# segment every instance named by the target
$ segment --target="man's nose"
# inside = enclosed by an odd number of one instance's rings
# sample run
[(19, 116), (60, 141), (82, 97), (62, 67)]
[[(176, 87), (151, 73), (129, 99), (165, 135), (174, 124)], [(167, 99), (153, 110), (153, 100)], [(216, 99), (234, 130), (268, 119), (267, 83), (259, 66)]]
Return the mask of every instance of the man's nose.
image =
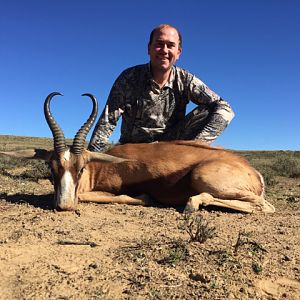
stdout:
[(168, 50), (167, 44), (163, 44), (161, 47), (161, 51), (165, 53), (167, 53), (167, 48)]

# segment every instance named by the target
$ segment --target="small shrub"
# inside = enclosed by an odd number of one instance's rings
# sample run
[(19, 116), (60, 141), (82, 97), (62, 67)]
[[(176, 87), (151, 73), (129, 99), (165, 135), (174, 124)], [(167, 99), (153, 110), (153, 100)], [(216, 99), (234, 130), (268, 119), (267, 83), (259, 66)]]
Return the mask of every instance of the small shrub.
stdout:
[(3, 169), (9, 169), (21, 167), (27, 166), (25, 165), (29, 162), (23, 159), (18, 159), (13, 157), (1, 156), (0, 157), (0, 168)]
[(272, 169), (278, 174), (276, 175), (292, 178), (296, 178), (300, 177), (300, 161), (295, 158), (290, 156), (282, 155), (275, 159), (272, 165)]
[(38, 179), (49, 179), (51, 178), (51, 174), (50, 169), (47, 163), (43, 161), (31, 161), (31, 163), (32, 167), (24, 172), (22, 175), (23, 178), (35, 181), (38, 181)]
[(300, 151), (243, 151), (239, 153), (246, 158), (263, 176), (267, 185), (272, 185), (276, 184), (275, 176), (282, 176), (292, 178), (300, 178)]
[(203, 243), (207, 240), (214, 237), (215, 235), (215, 227), (213, 227), (209, 226), (208, 221), (205, 220), (202, 215), (196, 215), (189, 213), (188, 213), (184, 215), (184, 229), (186, 230), (190, 237), (190, 241), (195, 242)]
[(255, 241), (250, 239), (253, 233), (249, 232), (240, 231), (236, 242), (234, 246), (234, 253), (236, 256), (238, 252), (241, 247), (243, 246), (247, 248), (253, 253), (254, 253), (258, 254), (267, 252), (267, 251), (262, 245)]
[(189, 254), (186, 245), (187, 244), (180, 240), (176, 241), (174, 241), (173, 244), (169, 245), (169, 247), (165, 250), (166, 252), (166, 256), (165, 254), (164, 258), (158, 260), (158, 263), (161, 264), (167, 264), (172, 266), (176, 266), (180, 261), (182, 261), (186, 260)]
[[(38, 181), (38, 179), (51, 179), (51, 174), (50, 169), (46, 162), (38, 160), (29, 160), (21, 159), (6, 157), (2, 157), (0, 160), (0, 174), (13, 178), (18, 179), (30, 180), (34, 181)], [(9, 171), (17, 168), (24, 168), (25, 170), (20, 174), (16, 175), (12, 175)]]
[(242, 267), (240, 262), (235, 258), (231, 251), (227, 250), (228, 249), (224, 249), (222, 250), (215, 250), (209, 251), (209, 255), (213, 255), (216, 259), (216, 262), (218, 266), (222, 266), (223, 267), (232, 269), (234, 268), (239, 269)]

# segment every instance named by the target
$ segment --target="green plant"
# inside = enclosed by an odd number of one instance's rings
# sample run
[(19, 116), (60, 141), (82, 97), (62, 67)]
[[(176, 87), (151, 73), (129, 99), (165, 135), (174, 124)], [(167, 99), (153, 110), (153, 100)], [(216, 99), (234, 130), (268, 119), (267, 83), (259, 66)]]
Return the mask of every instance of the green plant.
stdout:
[(240, 263), (234, 256), (230, 250), (224, 249), (220, 249), (222, 250), (215, 250), (209, 251), (209, 255), (212, 255), (216, 257), (216, 263), (219, 265), (217, 266), (221, 266), (232, 269), (233, 268), (241, 268), (241, 264)]
[(292, 156), (288, 156), (284, 154), (281, 155), (275, 159), (272, 165), (273, 170), (278, 174), (276, 175), (283, 176), (292, 178), (294, 177), (295, 178), (300, 177), (300, 161), (294, 157)]
[(252, 252), (257, 254), (267, 252), (267, 251), (262, 245), (255, 241), (250, 239), (250, 238), (252, 234), (251, 232), (240, 231), (242, 232), (239, 232), (237, 240), (234, 246), (234, 253), (236, 256), (238, 252), (240, 248), (240, 247), (244, 246), (246, 247)]
[(170, 247), (166, 249), (167, 252), (165, 257), (162, 259), (158, 260), (158, 263), (163, 264), (168, 264), (174, 266), (176, 266), (180, 261), (185, 260), (187, 259), (188, 255), (188, 250), (186, 247), (186, 243), (180, 240), (176, 241), (174, 241), (173, 244), (170, 244)]
[[(4, 158), (0, 159), (0, 174), (16, 179), (21, 179), (34, 181), (38, 181), (38, 179), (51, 179), (51, 174), (50, 169), (47, 164), (43, 161), (33, 160), (28, 160), (4, 157)], [(24, 168), (24, 170), (18, 174), (13, 174), (9, 171), (17, 168)]]
[(203, 243), (207, 240), (214, 237), (215, 235), (215, 227), (211, 227), (208, 222), (204, 219), (202, 215), (195, 215), (190, 213), (186, 213), (184, 216), (184, 224), (183, 228), (186, 230), (190, 237), (190, 241), (195, 242)]
[(253, 271), (257, 274), (258, 274), (262, 273), (263, 269), (263, 264), (261, 263), (264, 257), (265, 253), (269, 252), (259, 243), (251, 239), (252, 233), (250, 232), (246, 232), (242, 231), (241, 233), (240, 231), (236, 242), (234, 246), (234, 250), (233, 252), (236, 257), (238, 254), (242, 249), (247, 250), (248, 253), (251, 254), (251, 258), (252, 262), (251, 266)]

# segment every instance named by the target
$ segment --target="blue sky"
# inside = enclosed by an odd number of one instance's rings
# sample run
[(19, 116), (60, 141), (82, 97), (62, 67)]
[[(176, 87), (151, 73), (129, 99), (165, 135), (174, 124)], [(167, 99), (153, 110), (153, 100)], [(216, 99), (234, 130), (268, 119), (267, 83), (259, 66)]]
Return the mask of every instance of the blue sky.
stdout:
[[(176, 65), (192, 72), (231, 104), (236, 114), (235, 118), (215, 144), (232, 149), (261, 150), (299, 150), (300, 114), (300, 0), (261, 0), (241, 1), (237, 0), (177, 1), (112, 0), (108, 1), (80, 0), (0, 0), (0, 134), (48, 137), (52, 136), (43, 116), (43, 103), (46, 96), (53, 91), (60, 91), (65, 96), (52, 99), (52, 112), (67, 136), (71, 139), (87, 118), (92, 108), (88, 98), (79, 96), (86, 92), (94, 93), (98, 100), (101, 113), (114, 80), (127, 67), (148, 62), (147, 45), (150, 31), (157, 25), (163, 23), (170, 23), (179, 28), (183, 36), (183, 52)], [(120, 136), (118, 127), (110, 138), (116, 142)]]

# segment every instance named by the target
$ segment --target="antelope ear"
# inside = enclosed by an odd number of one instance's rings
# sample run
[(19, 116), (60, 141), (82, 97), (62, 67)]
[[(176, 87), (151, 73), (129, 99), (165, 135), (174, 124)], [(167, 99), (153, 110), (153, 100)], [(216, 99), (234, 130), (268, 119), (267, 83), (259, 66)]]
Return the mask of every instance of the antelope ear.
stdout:
[(114, 156), (99, 152), (93, 152), (86, 150), (84, 150), (84, 152), (86, 156), (86, 160), (87, 162), (94, 161), (98, 161), (110, 163), (119, 163), (127, 161), (129, 161), (130, 160)]
[(27, 150), (22, 150), (6, 152), (0, 152), (1, 155), (3, 155), (18, 158), (33, 159), (37, 159), (42, 160), (49, 161), (51, 157), (53, 154), (53, 150), (37, 149), (25, 149)]

